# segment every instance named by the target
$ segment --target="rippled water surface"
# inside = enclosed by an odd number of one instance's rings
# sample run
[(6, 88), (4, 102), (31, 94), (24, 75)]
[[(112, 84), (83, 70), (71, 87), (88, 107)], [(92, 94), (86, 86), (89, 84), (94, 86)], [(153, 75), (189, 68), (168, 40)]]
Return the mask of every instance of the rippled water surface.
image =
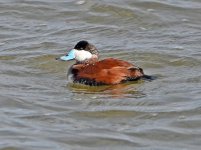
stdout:
[[(195, 0), (79, 0), (0, 0), (0, 150), (52, 150), (111, 149), (120, 150), (125, 149), (156, 150), (199, 150), (201, 146), (201, 46), (201, 0)], [(79, 41), (84, 39), (96, 45), (100, 52), (101, 58), (112, 57), (127, 60), (143, 68), (146, 74), (157, 76), (157, 79), (151, 82), (142, 81), (113, 86), (92, 87), (68, 84), (66, 77), (67, 68), (73, 63), (56, 61), (55, 58), (65, 53)]]

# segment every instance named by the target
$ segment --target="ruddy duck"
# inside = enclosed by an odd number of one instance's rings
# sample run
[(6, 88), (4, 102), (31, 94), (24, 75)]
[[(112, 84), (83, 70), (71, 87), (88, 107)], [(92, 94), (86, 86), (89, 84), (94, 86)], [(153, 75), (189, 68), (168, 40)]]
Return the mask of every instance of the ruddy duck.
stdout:
[(92, 86), (105, 85), (111, 85), (123, 83), (127, 81), (134, 81), (138, 80), (142, 78), (151, 79), (151, 76), (145, 75), (142, 69), (126, 61), (118, 59), (112, 58), (107, 58), (99, 61), (98, 58), (99, 56), (97, 48), (93, 45), (86, 41), (79, 41), (75, 46), (68, 54), (59, 58), (61, 60), (65, 61), (76, 60), (76, 64), (72, 65), (68, 72), (68, 77), (69, 75), (72, 79), (74, 83), (79, 83)]

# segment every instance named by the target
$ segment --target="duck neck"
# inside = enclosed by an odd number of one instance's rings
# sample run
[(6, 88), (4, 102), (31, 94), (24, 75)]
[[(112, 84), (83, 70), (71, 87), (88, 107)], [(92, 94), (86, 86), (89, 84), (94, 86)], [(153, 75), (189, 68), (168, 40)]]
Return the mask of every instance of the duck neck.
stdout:
[(87, 59), (83, 61), (78, 61), (77, 59), (76, 64), (93, 64), (97, 62), (98, 60), (98, 56), (94, 54), (93, 54), (91, 58), (89, 59)]

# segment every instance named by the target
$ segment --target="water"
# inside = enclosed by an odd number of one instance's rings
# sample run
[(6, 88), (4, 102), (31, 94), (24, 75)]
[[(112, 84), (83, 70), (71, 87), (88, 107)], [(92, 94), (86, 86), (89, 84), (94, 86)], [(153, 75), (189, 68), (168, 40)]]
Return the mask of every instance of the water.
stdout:
[[(201, 145), (201, 45), (201, 4), (200, 0), (122, 0), (76, 0), (60, 0), (56, 1), (50, 0), (0, 0), (0, 104), (0, 150), (26, 150), (45, 149), (49, 150), (112, 149), (169, 150), (199, 150)], [(85, 39), (96, 45), (100, 52), (101, 58), (112, 57), (123, 59), (136, 64), (144, 69), (146, 74), (158, 76), (157, 80), (150, 82), (142, 81), (113, 86), (91, 87), (67, 84), (66, 76), (67, 68), (73, 63), (59, 62), (54, 58), (66, 53), (79, 41)]]

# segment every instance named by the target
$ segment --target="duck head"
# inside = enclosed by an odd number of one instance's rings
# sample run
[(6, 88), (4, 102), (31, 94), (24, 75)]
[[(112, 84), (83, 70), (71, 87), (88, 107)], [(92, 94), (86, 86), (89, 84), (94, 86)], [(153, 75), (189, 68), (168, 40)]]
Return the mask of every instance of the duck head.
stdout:
[(63, 56), (62, 56), (58, 59), (65, 61), (74, 60), (74, 59), (78, 62), (84, 62), (86, 60), (95, 59), (93, 58), (98, 58), (98, 51), (95, 46), (86, 41), (79, 41), (72, 50), (69, 51), (67, 55)]

